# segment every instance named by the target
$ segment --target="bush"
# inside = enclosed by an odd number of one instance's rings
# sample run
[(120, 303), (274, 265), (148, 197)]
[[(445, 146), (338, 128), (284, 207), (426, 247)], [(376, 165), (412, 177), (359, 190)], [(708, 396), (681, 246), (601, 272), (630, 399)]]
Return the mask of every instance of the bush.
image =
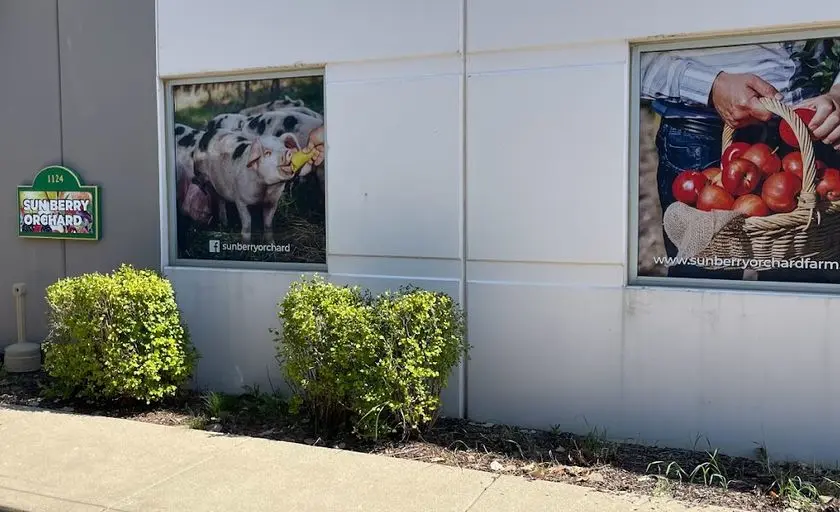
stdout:
[(305, 404), (323, 424), (334, 425), (346, 420), (355, 407), (354, 401), (364, 387), (375, 358), (376, 344), (369, 311), (365, 306), (365, 298), (357, 288), (342, 288), (331, 285), (318, 278), (293, 283), (281, 304), (279, 316), (283, 323), (282, 334), (275, 330), (279, 358), (285, 365), (285, 374), (294, 394), (291, 405), (294, 409)]
[(302, 405), (329, 427), (350, 420), (358, 434), (368, 438), (396, 432), (406, 437), (433, 424), (440, 407), (440, 394), (452, 370), (466, 353), (463, 316), (457, 304), (448, 295), (409, 287), (374, 297), (356, 287), (343, 287), (330, 284), (318, 276), (293, 283), (280, 305), (279, 317), (283, 323), (282, 332), (275, 331), (279, 358), (285, 365), (286, 376), (295, 394), (293, 405)]
[(190, 342), (188, 330), (181, 322), (180, 315), (170, 283), (157, 273), (124, 265), (109, 275), (97, 273), (62, 279), (47, 288), (47, 301), (49, 309), (50, 332), (44, 345), (46, 372), (55, 379), (56, 390), (65, 397), (76, 396), (99, 401), (113, 399), (137, 399), (148, 403), (173, 396), (190, 377), (198, 355)]

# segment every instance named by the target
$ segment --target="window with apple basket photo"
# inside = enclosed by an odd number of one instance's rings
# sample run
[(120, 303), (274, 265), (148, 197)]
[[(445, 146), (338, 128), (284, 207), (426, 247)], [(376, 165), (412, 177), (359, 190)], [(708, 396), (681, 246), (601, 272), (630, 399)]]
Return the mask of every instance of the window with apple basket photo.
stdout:
[[(780, 120), (760, 104), (759, 98), (774, 98), (791, 107), (810, 109), (813, 114), (809, 124), (815, 143), (816, 159), (828, 167), (840, 167), (840, 54), (840, 39), (819, 39), (715, 48), (643, 53), (641, 57), (641, 99), (652, 100), (652, 108), (661, 117), (656, 139), (658, 157), (657, 184), (662, 212), (675, 201), (672, 186), (677, 176), (687, 169), (704, 169), (721, 164), (723, 126), (735, 129), (735, 141), (758, 146), (749, 156), (754, 163), (770, 172), (778, 171), (769, 167), (782, 166), (782, 160), (771, 150), (791, 141), (779, 134)], [(840, 283), (840, 270), (773, 269), (758, 272), (758, 280), (824, 283)], [(688, 265), (677, 265), (668, 269), (668, 276), (743, 280), (744, 272), (740, 270), (709, 270)], [(679, 250), (662, 230), (667, 257), (675, 257)]]

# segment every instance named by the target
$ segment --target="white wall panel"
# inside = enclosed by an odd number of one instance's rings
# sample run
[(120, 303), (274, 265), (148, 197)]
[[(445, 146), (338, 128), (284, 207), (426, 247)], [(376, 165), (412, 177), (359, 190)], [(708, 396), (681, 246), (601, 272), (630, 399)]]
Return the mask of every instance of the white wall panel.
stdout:
[(831, 405), (840, 391), (840, 381), (834, 375), (840, 355), (830, 324), (840, 312), (840, 299), (791, 295), (656, 289), (589, 288), (470, 282), (468, 288), (471, 341), (476, 347), (469, 365), (469, 413), (475, 420), (514, 423), (542, 429), (557, 424), (583, 434), (595, 426), (606, 429), (611, 437), (690, 448), (700, 435), (728, 454), (751, 455), (757, 443), (765, 443), (773, 458), (795, 458), (832, 463), (840, 457), (840, 416)]
[(635, 414), (626, 416), (627, 425), (661, 439), (663, 443), (674, 442), (678, 432), (707, 434), (714, 445), (735, 453), (747, 453), (755, 447), (751, 442), (765, 442), (776, 457), (816, 458), (825, 461), (833, 461), (840, 457), (837, 415), (824, 405), (833, 402), (840, 386), (831, 369), (840, 362), (840, 351), (828, 327), (840, 309), (840, 299), (811, 296), (725, 292), (695, 292), (656, 290), (628, 290), (625, 317), (625, 374), (632, 377), (625, 384), (626, 408)]
[(461, 183), (460, 146), (460, 78), (452, 70), (452, 62), (416, 60), (409, 70), (400, 62), (403, 75), (399, 78), (381, 78), (389, 73), (380, 66), (363, 74), (347, 65), (328, 68), (326, 118), (328, 129), (328, 213), (329, 251), (333, 254), (413, 257), (418, 258), (459, 258), (461, 250), (460, 235)]
[(539, 69), (506, 71), (502, 62), (499, 71), (471, 73), (468, 80), (467, 165), (468, 257), (472, 260), (605, 263), (620, 264), (624, 261), (626, 140), (625, 107), (625, 65), (618, 60), (606, 63), (545, 67)]
[(614, 287), (622, 285), (625, 277), (625, 267), (621, 265), (566, 264), (501, 262), (468, 261), (466, 271), (469, 283), (498, 284), (527, 284), (543, 286), (558, 286), (591, 288)]
[(349, 256), (331, 255), (328, 260), (330, 275), (337, 276), (390, 276), (394, 277), (403, 276), (410, 278), (429, 279), (459, 279), (462, 271), (462, 262), (456, 259), (375, 257), (369, 256)]
[(823, 0), (810, 0), (797, 3), (795, 8), (786, 0), (709, 0), (701, 3), (687, 0), (592, 0), (585, 2), (542, 0), (521, 0), (512, 8), (510, 3), (502, 0), (467, 0), (467, 47), (470, 52), (499, 51), (532, 47), (578, 45), (580, 49), (593, 42), (628, 40), (673, 35), (687, 36), (697, 34), (739, 32), (785, 26), (822, 24), (840, 19), (840, 3)]
[(518, 71), (535, 71), (558, 68), (614, 64), (623, 64), (628, 61), (629, 51), (628, 44), (624, 41), (611, 41), (585, 45), (566, 46), (558, 48), (535, 50), (517, 50), (493, 52), (471, 53), (467, 54), (467, 71), (471, 74), (506, 73)]
[(396, 2), (392, 0), (380, 0), (281, 2), (270, 0), (251, 0), (232, 2), (225, 0), (158, 0), (159, 63), (161, 76), (165, 76), (264, 68), (272, 68), (333, 62), (396, 58), (410, 56), (457, 53), (460, 46), (461, 0), (425, 0), (421, 2)]
[(600, 427), (620, 424), (621, 398), (621, 293), (618, 289), (568, 288), (532, 284), (508, 285), (469, 282), (468, 287), (470, 341), (475, 346), (468, 367), (468, 404), (470, 416), (478, 420), (545, 428), (558, 423), (566, 430), (586, 432), (586, 423)]
[(299, 273), (180, 268), (165, 268), (165, 273), (172, 282), (183, 317), (189, 328), (193, 342), (201, 354), (195, 381), (198, 386), (225, 392), (240, 393), (243, 386), (259, 385), (261, 389), (268, 390), (270, 384), (281, 389), (286, 389), (278, 366), (274, 358), (276, 351), (270, 329), (280, 327), (276, 306), (286, 292), (291, 282), (299, 277)]

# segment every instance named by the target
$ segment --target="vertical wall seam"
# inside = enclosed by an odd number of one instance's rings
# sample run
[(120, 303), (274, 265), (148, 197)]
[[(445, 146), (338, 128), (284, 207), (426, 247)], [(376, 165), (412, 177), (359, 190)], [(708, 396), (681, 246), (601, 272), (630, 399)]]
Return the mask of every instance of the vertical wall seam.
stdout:
[(158, 192), (159, 208), (158, 212), (159, 240), (160, 245), (158, 257), (161, 273), (165, 270), (170, 261), (171, 232), (169, 194), (169, 154), (170, 148), (167, 130), (168, 122), (167, 89), (160, 77), (160, 29), (159, 25), (160, 13), (159, 0), (154, 0), (154, 39), (156, 110), (157, 111), (156, 122), (158, 158)]
[[(57, 69), (58, 97), (59, 131), (59, 152), (61, 165), (65, 165), (64, 152), (64, 143), (63, 134), (64, 130), (63, 117), (63, 103), (62, 70), (61, 47), (60, 24), (60, 13), (58, 0), (55, 1), (56, 24)], [(67, 241), (61, 240), (59, 245), (61, 253), (61, 267), (62, 277), (68, 276), (67, 267)]]
[[(467, 150), (467, 14), (468, 0), (462, 0), (461, 11), (461, 75), (460, 79), (461, 105), (460, 135), (461, 167), (461, 185), (462, 201), (460, 214), (461, 218), (461, 265), (460, 294), (464, 312), (468, 314), (467, 281), (467, 161), (468, 157)], [(469, 418), (468, 402), (469, 360), (465, 357), (460, 369), (460, 417)], [(464, 326), (466, 339), (469, 340), (468, 329), (468, 321)]]

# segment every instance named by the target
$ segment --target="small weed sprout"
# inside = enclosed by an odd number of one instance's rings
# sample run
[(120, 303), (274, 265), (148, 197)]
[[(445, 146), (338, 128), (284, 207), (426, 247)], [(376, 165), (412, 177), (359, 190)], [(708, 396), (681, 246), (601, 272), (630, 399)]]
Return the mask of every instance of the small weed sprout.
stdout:
[(227, 395), (217, 392), (209, 392), (202, 397), (202, 402), (204, 406), (206, 414), (212, 419), (224, 421), (231, 417), (232, 401)]
[(676, 461), (669, 462), (665, 469), (664, 475), (662, 475), (662, 467), (666, 464), (665, 461), (656, 461), (651, 463), (647, 467), (647, 472), (650, 472), (652, 467), (656, 467), (658, 476), (659, 474), (666, 478), (677, 479), (681, 484), (684, 478), (688, 480), (689, 476)]

